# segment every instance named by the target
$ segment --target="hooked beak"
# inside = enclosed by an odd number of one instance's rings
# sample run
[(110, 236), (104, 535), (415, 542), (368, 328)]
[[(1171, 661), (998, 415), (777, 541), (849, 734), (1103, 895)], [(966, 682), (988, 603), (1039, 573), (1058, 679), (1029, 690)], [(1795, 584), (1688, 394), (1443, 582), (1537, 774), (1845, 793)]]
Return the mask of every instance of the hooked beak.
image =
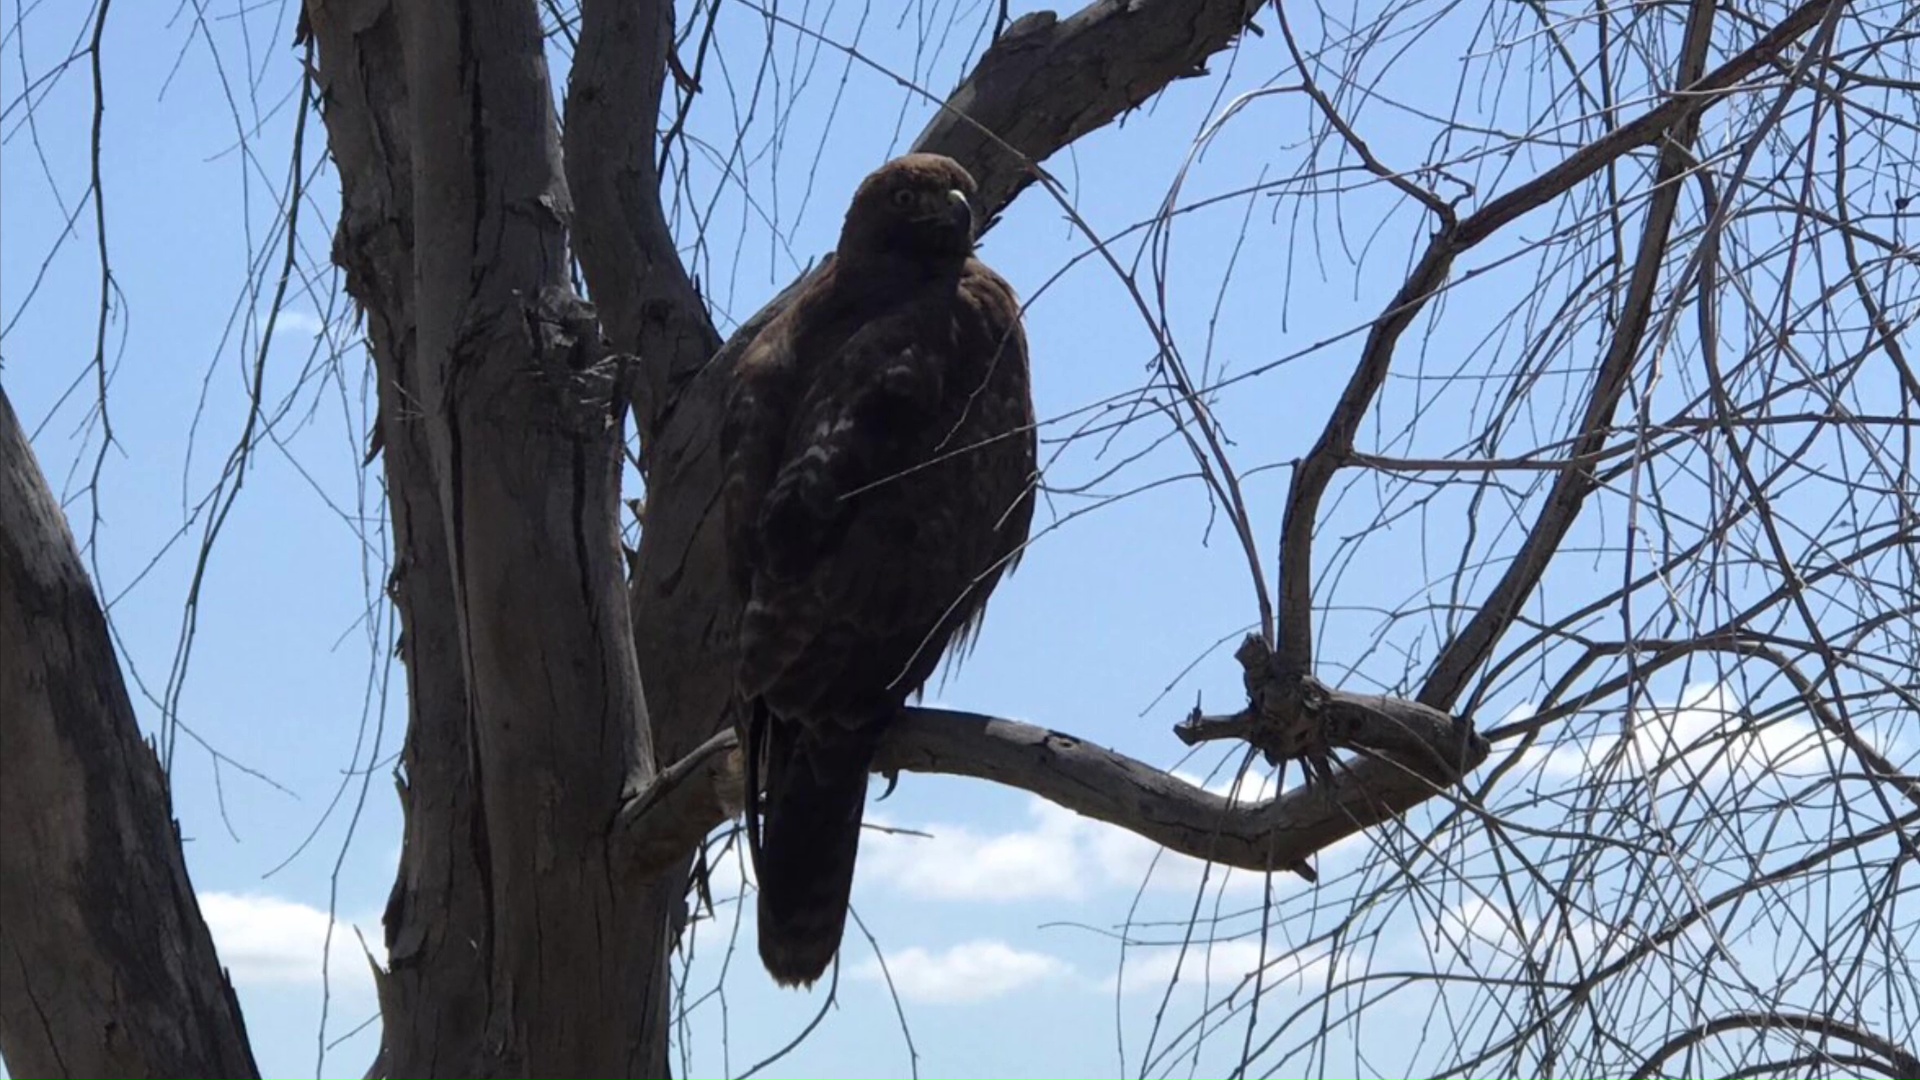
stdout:
[(951, 222), (971, 240), (974, 233), (974, 219), (972, 209), (965, 195), (960, 190), (948, 190), (947, 195), (948, 205), (947, 210)]

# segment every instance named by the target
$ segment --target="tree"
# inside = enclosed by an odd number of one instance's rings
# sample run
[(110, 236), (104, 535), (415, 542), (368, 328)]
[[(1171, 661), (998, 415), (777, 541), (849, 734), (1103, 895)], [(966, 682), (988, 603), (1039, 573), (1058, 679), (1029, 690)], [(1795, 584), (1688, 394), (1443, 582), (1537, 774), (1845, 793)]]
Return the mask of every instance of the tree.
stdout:
[[(1356, 27), (1294, 5), (1151, 0), (1052, 14), (971, 16), (990, 40), (913, 144), (955, 156), (978, 177), (987, 213), (1048, 200), (1124, 287), (1153, 349), (1139, 393), (1074, 422), (1081, 438), (1160, 425), (1244, 552), (1259, 617), (1240, 649), (1248, 707), (1181, 725), (1188, 743), (1230, 739), (1315, 779), (1266, 801), (1231, 800), (1077, 738), (990, 717), (922, 709), (885, 746), (881, 768), (951, 772), (1023, 788), (1187, 854), (1269, 875), (1265, 901), (1246, 913), (1193, 918), (1183, 942), (1259, 941), (1246, 984), (1139, 1052), (1140, 1072), (1164, 1072), (1237, 1026), (1239, 1072), (1327, 1069), (1328, 1033), (1347, 1028), (1364, 1062), (1369, 1013), (1416, 1001), (1441, 1023), (1436, 1072), (1912, 1071), (1914, 925), (1899, 912), (1920, 809), (1914, 773), (1915, 375), (1903, 339), (1920, 307), (1907, 220), (1915, 146), (1912, 15), (1896, 5), (1690, 3), (1576, 13), (1517, 3), (1462, 31), (1439, 6), (1393, 6)], [(721, 337), (665, 202), (720, 28), (721, 6), (611, 0), (578, 5), (310, 0), (296, 35), (341, 192), (334, 254), (361, 314), (375, 380), (409, 718), (401, 766), (405, 853), (387, 912), (379, 1075), (663, 1075), (695, 852), (738, 803), (740, 776), (726, 719), (731, 598), (711, 517), (716, 417), (730, 362), (781, 300)], [(0, 1043), (19, 1073), (246, 1074), (246, 1037), (167, 824), (163, 765), (145, 754), (82, 563), (9, 406), (4, 415), (4, 796), (5, 968)], [(1208, 200), (1279, 209), (1351, 265), (1370, 316), (1350, 333), (1227, 374), (1167, 314), (1175, 231)], [(1125, 235), (1099, 236), (1051, 169), (1067, 149), (1178, 84), (1245, 57), (1275, 64), (1212, 114), (1158, 215)], [(1348, 372), (1288, 472), (1279, 528), (1263, 535), (1226, 416), (1296, 359), (1327, 354)], [(1268, 99), (1285, 99), (1304, 134), (1251, 189), (1189, 200), (1184, 178)], [(1380, 824), (1367, 862), (1306, 907), (1272, 900), (1272, 872), (1313, 874), (1313, 853)], [(1282, 938), (1328, 951), (1324, 980), (1300, 1013), (1261, 1015)], [(1469, 47), (1452, 104), (1403, 100), (1392, 56)], [(1395, 917), (1448, 942), (1427, 971), (1375, 969), (1365, 959)], [(1430, 529), (1417, 583), (1356, 581), (1392, 527)], [(622, 559), (621, 475), (630, 423), (645, 484), (636, 552)], [(1761, 973), (1734, 946), (1763, 932), (1783, 959)], [(1481, 283), (1537, 282), (1488, 317)], [(803, 18), (754, 8), (769, 30), (820, 36)], [(571, 57), (559, 114), (547, 59)], [(1390, 283), (1376, 265), (1402, 243)]]

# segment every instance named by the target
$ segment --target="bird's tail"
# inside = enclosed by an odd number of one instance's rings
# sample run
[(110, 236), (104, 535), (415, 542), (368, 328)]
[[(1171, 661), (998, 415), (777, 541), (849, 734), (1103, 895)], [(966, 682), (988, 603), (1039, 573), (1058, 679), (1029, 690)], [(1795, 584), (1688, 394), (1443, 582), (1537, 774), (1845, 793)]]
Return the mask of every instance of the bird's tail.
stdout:
[[(768, 971), (780, 985), (807, 985), (817, 980), (832, 962), (841, 942), (847, 915), (871, 763), (876, 750), (879, 724), (811, 729), (768, 719), (763, 705), (755, 703), (754, 726), (764, 732), (764, 740), (749, 739), (749, 748), (760, 750), (766, 764), (766, 794), (759, 807), (761, 819), (754, 858), (759, 885), (758, 934), (761, 957)], [(750, 826), (754, 806), (748, 808)]]

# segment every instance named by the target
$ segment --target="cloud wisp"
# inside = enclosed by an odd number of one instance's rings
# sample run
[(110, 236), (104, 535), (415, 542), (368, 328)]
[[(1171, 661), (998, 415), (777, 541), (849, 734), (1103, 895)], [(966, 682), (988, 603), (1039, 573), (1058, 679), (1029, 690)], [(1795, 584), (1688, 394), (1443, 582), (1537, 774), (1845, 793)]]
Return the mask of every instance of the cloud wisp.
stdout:
[[(1031, 901), (1079, 901), (1097, 894), (1136, 890), (1144, 882), (1154, 891), (1190, 893), (1202, 884), (1255, 894), (1263, 887), (1264, 875), (1226, 868), (1167, 851), (1137, 835), (1035, 798), (1028, 803), (1028, 824), (1008, 830), (991, 832), (960, 824), (939, 823), (913, 826), (917, 834), (870, 831), (862, 840), (860, 884), (876, 886), (920, 900), (1004, 903)], [(1322, 860), (1361, 849), (1364, 839), (1355, 837), (1327, 849)], [(1275, 891), (1303, 888), (1306, 884), (1288, 873), (1274, 876)], [(1263, 798), (1269, 785), (1249, 782), (1236, 798)]]
[[(1563, 781), (1615, 766), (1668, 783), (1749, 784), (1764, 777), (1809, 778), (1827, 774), (1836, 756), (1844, 758), (1846, 751), (1804, 712), (1757, 718), (1724, 682), (1687, 686), (1673, 706), (1633, 709), (1630, 742), (1617, 731), (1537, 747), (1529, 751), (1526, 760), (1536, 763), (1545, 777)], [(1521, 719), (1532, 712), (1531, 706), (1521, 706), (1508, 719)]]
[[(291, 986), (318, 986), (322, 978), (322, 955), (327, 946), (328, 915), (324, 911), (304, 904), (267, 895), (208, 892), (199, 894), (199, 904), (223, 964), (237, 983)], [(360, 941), (352, 925), (342, 919), (334, 921), (329, 970), (335, 993), (348, 992), (372, 994), (371, 979)], [(366, 938), (375, 948), (381, 938), (377, 933)]]
[(977, 1003), (997, 998), (1047, 982), (1069, 980), (1075, 973), (1070, 963), (1049, 954), (1019, 949), (999, 940), (979, 939), (936, 950), (915, 946), (887, 951), (884, 974), (879, 960), (871, 957), (852, 968), (850, 975), (859, 980), (884, 982), (888, 975), (901, 998), (910, 1003), (948, 1005)]

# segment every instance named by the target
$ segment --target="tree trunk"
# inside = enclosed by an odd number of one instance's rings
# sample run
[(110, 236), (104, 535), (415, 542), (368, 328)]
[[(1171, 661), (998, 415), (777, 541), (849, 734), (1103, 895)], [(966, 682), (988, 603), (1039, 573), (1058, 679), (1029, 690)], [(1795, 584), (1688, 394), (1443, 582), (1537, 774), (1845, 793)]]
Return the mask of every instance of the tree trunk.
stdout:
[(570, 210), (538, 27), (529, 4), (407, 6), (349, 1), (309, 4), (345, 204), (336, 255), (349, 269), (349, 288), (369, 312), (369, 336), (381, 370), (383, 442), (396, 530), (395, 599), (402, 609), (413, 712), (406, 757), (407, 848), (387, 917), (393, 968), (380, 980), (386, 1035), (376, 1071), (386, 1075), (646, 1075), (665, 1067), (662, 924), (633, 901), (643, 887), (612, 847), (608, 828), (626, 782), (653, 767), (626, 609), (616, 518), (620, 445), (619, 362), (603, 348), (592, 312), (568, 288), (567, 226)]
[(257, 1077), (239, 1007), (219, 963), (188, 877), (164, 772), (137, 725), (100, 607), (69, 529), (4, 392), (0, 391), (0, 743), (0, 971), (0, 1041), (14, 1076)]

